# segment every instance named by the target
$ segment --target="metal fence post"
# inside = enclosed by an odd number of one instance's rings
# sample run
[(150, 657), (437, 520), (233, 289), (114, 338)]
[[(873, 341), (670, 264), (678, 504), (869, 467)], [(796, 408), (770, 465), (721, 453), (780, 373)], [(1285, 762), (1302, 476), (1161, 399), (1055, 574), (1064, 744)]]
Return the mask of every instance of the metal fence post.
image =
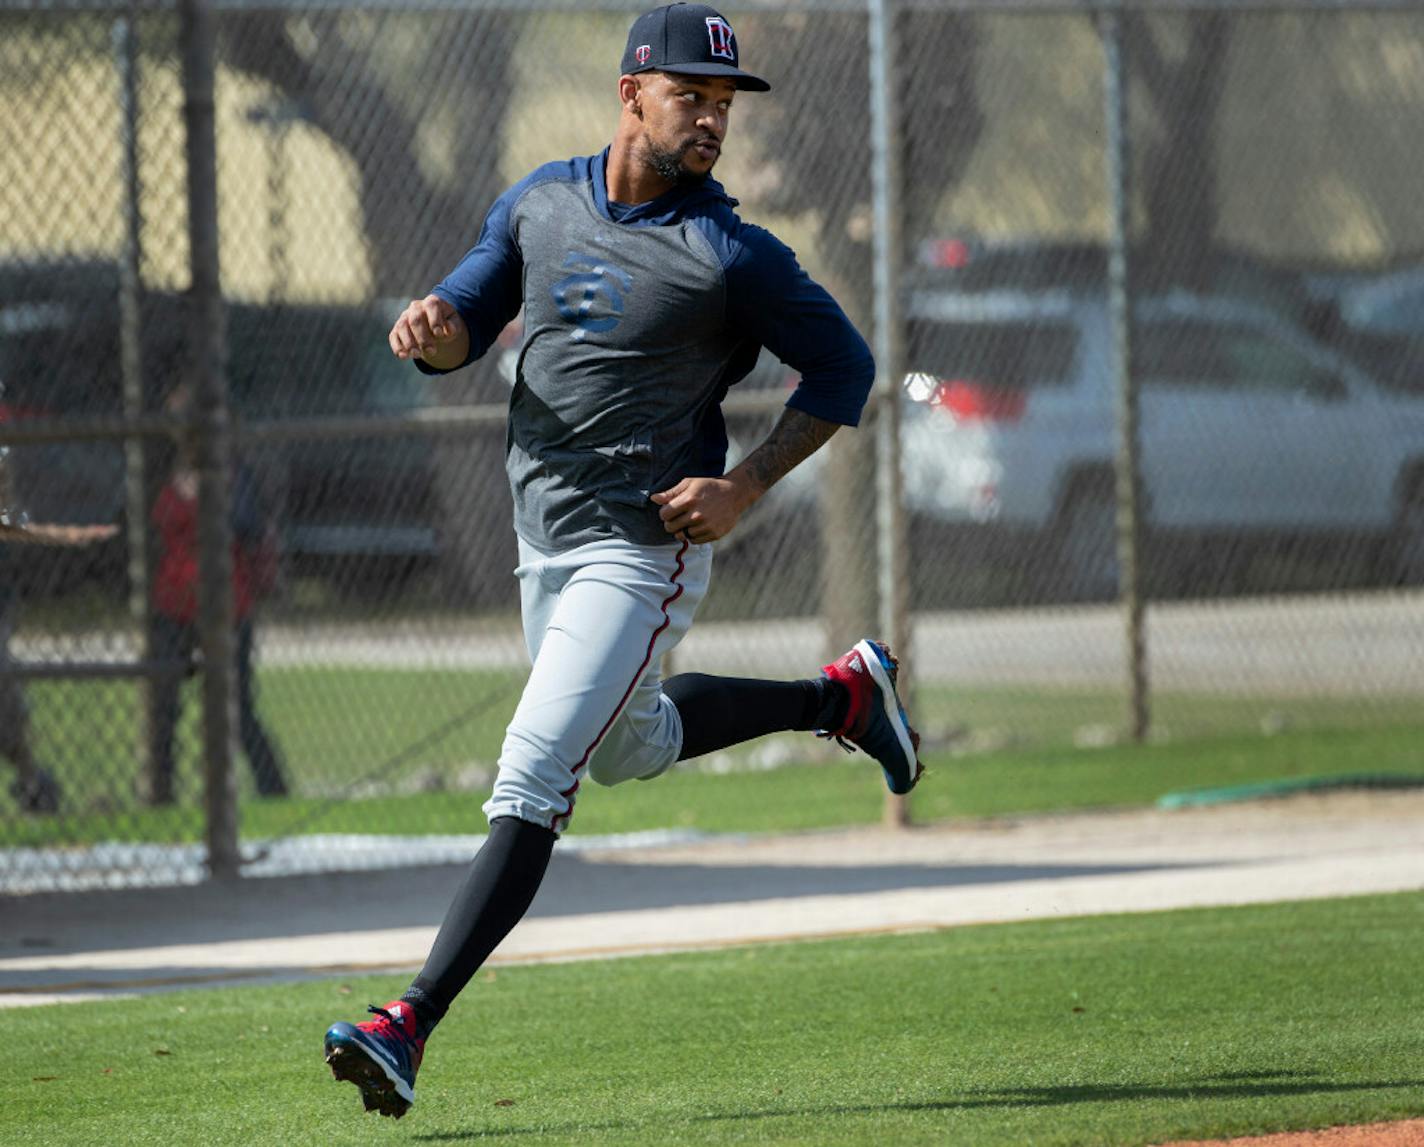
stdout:
[(1110, 202), (1108, 300), (1113, 339), (1117, 434), (1116, 478), (1117, 548), (1128, 663), (1128, 721), (1134, 741), (1144, 740), (1151, 720), (1141, 575), (1142, 491), (1139, 451), (1139, 404), (1132, 363), (1131, 279), (1128, 252), (1128, 207), (1130, 200), (1130, 138), (1127, 113), (1127, 83), (1122, 11), (1108, 9), (1098, 15), (1105, 65), (1106, 172)]
[[(908, 663), (910, 637), (907, 606), (904, 511), (899, 443), (899, 381), (903, 376), (903, 338), (899, 264), (902, 257), (899, 112), (894, 70), (896, 6), (894, 0), (869, 0), (869, 29), (874, 275), (874, 350), (878, 368), (875, 386), (874, 423), (876, 432), (876, 521), (879, 627), (902, 663), (902, 674)], [(886, 826), (901, 827), (910, 823), (907, 798), (886, 793), (883, 817)]]
[(232, 564), (229, 512), (230, 431), (226, 397), (224, 315), (219, 274), (214, 91), (214, 21), (208, 0), (179, 0), (186, 139), (188, 228), (191, 267), (190, 308), (188, 319), (194, 370), (193, 443), (199, 486), (199, 642), (203, 657), (203, 745), (209, 874), (214, 878), (230, 878), (239, 875), (238, 825), (233, 771)]
[[(132, 3), (128, 12), (115, 20), (112, 30), (116, 66), (118, 70), (123, 140), (121, 159), (124, 190), (124, 241), (119, 267), (119, 351), (124, 416), (136, 419), (144, 413), (145, 400), (142, 369), (141, 290), (142, 225), (138, 165), (137, 10)], [(146, 437), (135, 435), (124, 439), (129, 616), (138, 629), (139, 661), (150, 660), (149, 578), (152, 567), (152, 536), (147, 523), (151, 492), (150, 449)], [(136, 753), (146, 775), (149, 765), (149, 703), (140, 704)], [(140, 685), (145, 698), (152, 692), (152, 678), (145, 678)]]

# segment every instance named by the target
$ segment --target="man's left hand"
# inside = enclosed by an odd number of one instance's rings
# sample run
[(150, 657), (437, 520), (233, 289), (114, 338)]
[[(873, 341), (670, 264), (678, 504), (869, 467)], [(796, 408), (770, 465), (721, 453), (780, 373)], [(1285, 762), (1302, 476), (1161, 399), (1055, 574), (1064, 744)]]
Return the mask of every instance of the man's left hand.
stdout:
[(712, 542), (725, 536), (733, 529), (742, 514), (757, 498), (748, 484), (729, 478), (684, 478), (669, 489), (652, 495), (650, 499), (660, 507), (659, 515), (668, 533), (699, 544)]

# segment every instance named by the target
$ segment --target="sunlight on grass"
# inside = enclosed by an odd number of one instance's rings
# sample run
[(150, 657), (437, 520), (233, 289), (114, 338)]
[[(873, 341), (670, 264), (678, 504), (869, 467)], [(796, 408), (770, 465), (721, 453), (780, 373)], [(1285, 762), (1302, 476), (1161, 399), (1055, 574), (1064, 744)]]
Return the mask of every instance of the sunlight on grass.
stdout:
[[(1174, 790), (1363, 771), (1374, 773), (1424, 773), (1424, 727), (1415, 701), (1177, 696), (1155, 697), (1156, 734), (1146, 746), (1120, 743), (1122, 699), (1111, 691), (924, 689), (915, 696), (915, 718), (925, 735), (926, 775), (911, 802), (917, 820), (1147, 804)], [(488, 794), (503, 734), (524, 678), (517, 672), (279, 668), (261, 674), (261, 706), (295, 781), (293, 800), (256, 801), (241, 757), (237, 763), (244, 838), (265, 839), (297, 833), (465, 834), (485, 831), (481, 805)], [(630, 783), (610, 791), (586, 784), (571, 831), (600, 834), (666, 828), (768, 832), (872, 823), (883, 813), (880, 771), (863, 756), (829, 758), (824, 745), (803, 735), (789, 735), (681, 766), (653, 783)], [(121, 841), (202, 840), (199, 707), (191, 683), (179, 732), (181, 806), (149, 810), (138, 803), (136, 689), (132, 682), (38, 682), (31, 687), (39, 755), (55, 769), (70, 798), (59, 818), (0, 817), (0, 845)]]
[(143, 1143), (255, 1144), (330, 1141), (562, 1143), (635, 1147), (646, 1144), (1125, 1145), (1424, 1115), (1424, 1089), (1414, 1019), (1424, 1007), (1424, 983), (1415, 973), (1424, 894), (965, 928), (908, 936), (776, 945), (719, 952), (485, 971), (467, 990), (430, 1043), (411, 1115), (379, 1126), (361, 1112), (354, 1088), (331, 1081), (319, 1056), (323, 1028), (399, 991), (399, 976), (162, 995), (131, 1001), (56, 1006), (7, 1012), (7, 1038), (25, 1051), (22, 1069), (0, 1078), (0, 1139), (85, 1145)]

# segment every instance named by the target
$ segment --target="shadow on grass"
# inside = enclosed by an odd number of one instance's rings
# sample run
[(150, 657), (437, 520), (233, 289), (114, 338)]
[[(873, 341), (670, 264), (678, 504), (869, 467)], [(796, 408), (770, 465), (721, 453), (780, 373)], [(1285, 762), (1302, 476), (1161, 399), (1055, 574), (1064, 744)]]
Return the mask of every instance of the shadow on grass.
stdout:
[[(836, 1116), (1050, 1107), (1141, 1100), (1179, 1100), (1253, 1098), (1419, 1088), (1424, 1085), (1424, 1079), (1333, 1082), (1316, 1078), (1311, 1072), (1281, 1071), (1223, 1073), (1180, 1084), (1093, 1084), (995, 1089), (969, 1092), (963, 1096), (941, 1100), (857, 1105), (833, 1104), (706, 1114), (685, 1117), (688, 1123), (745, 1121)], [(630, 1130), (643, 1126), (642, 1121), (616, 1121), (601, 1123), (570, 1123), (533, 1127), (441, 1132), (414, 1136), (426, 1142), (460, 1142), (518, 1136), (569, 1135), (579, 1132)], [(675, 1119), (658, 1125), (663, 1133)]]
[[(1010, 1088), (974, 1094), (956, 1102), (920, 1105), (928, 1109), (1042, 1107), (1129, 1100), (1174, 1100), (1252, 1098), (1414, 1088), (1421, 1086), (1421, 1080), (1397, 1080), (1334, 1082), (1313, 1078), (1311, 1073), (1282, 1071), (1278, 1072), (1246, 1072), (1207, 1077), (1195, 1082), (1175, 1084), (1070, 1085), (1039, 1088)], [(914, 1109), (915, 1105), (904, 1105), (904, 1109)]]

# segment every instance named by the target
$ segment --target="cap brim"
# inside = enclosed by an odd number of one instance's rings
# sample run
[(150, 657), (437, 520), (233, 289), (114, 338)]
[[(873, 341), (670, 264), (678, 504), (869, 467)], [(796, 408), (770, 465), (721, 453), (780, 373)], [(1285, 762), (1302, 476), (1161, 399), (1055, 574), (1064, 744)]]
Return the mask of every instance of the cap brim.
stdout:
[(771, 90), (771, 85), (765, 80), (730, 65), (710, 63), (687, 63), (660, 67), (654, 66), (644, 70), (659, 70), (674, 74), (705, 76), (724, 76), (735, 79), (738, 90), (765, 92)]

